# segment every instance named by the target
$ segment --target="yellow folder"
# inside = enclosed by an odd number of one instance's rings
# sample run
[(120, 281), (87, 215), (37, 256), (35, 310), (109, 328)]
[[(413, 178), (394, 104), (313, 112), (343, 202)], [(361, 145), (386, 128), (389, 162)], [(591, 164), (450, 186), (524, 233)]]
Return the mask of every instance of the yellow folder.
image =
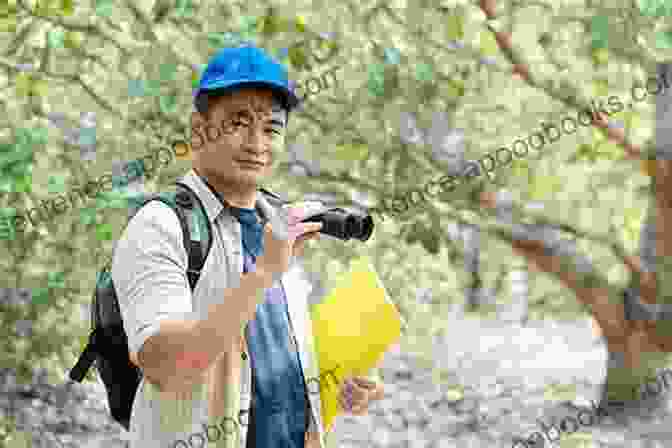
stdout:
[(396, 307), (389, 299), (387, 292), (378, 276), (372, 263), (366, 256), (352, 262), (348, 271), (336, 281), (336, 285), (326, 296), (322, 302), (314, 306), (311, 312), (321, 382), (320, 389), (324, 427), (328, 431), (339, 411), (337, 398), (341, 383), (346, 378), (352, 376), (365, 376), (381, 359), (390, 346), (399, 340), (402, 328), (405, 324)]

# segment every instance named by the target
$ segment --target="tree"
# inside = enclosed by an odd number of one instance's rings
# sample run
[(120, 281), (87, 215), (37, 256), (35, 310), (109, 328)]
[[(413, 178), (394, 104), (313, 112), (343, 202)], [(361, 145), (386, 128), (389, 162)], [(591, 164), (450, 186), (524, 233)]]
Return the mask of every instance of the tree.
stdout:
[[(344, 271), (348, 260), (365, 252), (372, 256), (388, 290), (410, 323), (404, 349), (424, 353), (427, 338), (445, 330), (445, 317), (452, 304), (463, 302), (477, 288), (493, 292), (499, 302), (509, 299), (501, 286), (516, 253), (569, 286), (568, 292), (543, 275), (530, 273), (526, 292), (529, 320), (547, 316), (585, 317), (586, 307), (599, 325), (611, 351), (624, 353), (627, 365), (652, 370), (647, 361), (637, 360), (636, 347), (662, 354), (668, 345), (663, 323), (625, 320), (624, 289), (639, 288), (645, 301), (655, 302), (663, 279), (644, 272), (634, 252), (653, 175), (652, 214), (656, 216), (660, 253), (666, 253), (668, 162), (649, 160), (654, 126), (651, 100), (658, 83), (647, 81), (669, 54), (670, 38), (659, 2), (601, 1), (586, 0), (507, 2), (491, 0), (408, 1), (408, 7), (384, 1), (335, 2), (255, 2), (95, 0), (93, 10), (79, 3), (62, 14), (41, 14), (24, 0), (16, 0), (3, 13), (2, 29), (16, 29), (3, 44), (0, 66), (5, 81), (1, 95), (3, 143), (0, 147), (0, 209), (5, 217), (41, 206), (40, 202), (136, 163), (154, 147), (168, 147), (177, 139), (191, 140), (189, 121), (193, 87), (210, 55), (220, 47), (251, 39), (290, 65), (290, 77), (301, 82), (335, 68), (336, 84), (308, 100), (290, 119), (289, 150), (280, 157), (278, 174), (267, 186), (295, 199), (308, 195), (327, 197), (331, 203), (371, 208), (390, 198), (399, 198), (444, 174), (460, 174), (468, 162), (481, 161), (488, 154), (528, 136), (592, 106), (591, 99), (630, 98), (633, 85), (643, 86), (630, 108), (597, 117), (560, 136), (489, 172), (483, 164), (469, 180), (392, 218), (377, 222), (374, 237), (365, 244), (325, 240), (305, 254), (309, 267), (325, 276), (325, 290), (334, 274)], [(128, 184), (115, 176), (116, 191), (83, 201), (49, 220), (17, 229), (1, 220), (4, 286), (11, 290), (0, 305), (1, 365), (14, 367), (25, 382), (35, 368), (47, 367), (52, 382), (62, 382), (88, 335), (87, 308), (97, 272), (107, 259), (128, 218), (122, 211), (138, 192), (163, 190), (189, 167), (188, 157), (178, 157), (173, 163)], [(465, 271), (465, 249), (449, 233), (454, 225), (478, 230), (478, 261)], [(505, 188), (513, 196), (508, 212), (494, 200)], [(403, 136), (411, 115), (423, 138)], [(416, 300), (418, 286), (431, 286), (431, 299)], [(573, 264), (563, 271), (560, 261)]]

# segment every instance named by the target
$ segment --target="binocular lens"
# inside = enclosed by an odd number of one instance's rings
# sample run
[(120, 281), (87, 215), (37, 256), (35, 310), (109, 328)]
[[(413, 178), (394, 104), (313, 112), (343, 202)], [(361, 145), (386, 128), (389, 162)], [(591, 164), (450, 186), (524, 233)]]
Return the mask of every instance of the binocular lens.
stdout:
[(320, 232), (346, 241), (352, 238), (365, 242), (369, 239), (373, 232), (374, 224), (371, 215), (363, 216), (348, 213), (344, 210), (340, 209), (332, 209), (322, 213), (302, 221), (305, 222), (321, 222), (323, 226)]
[(373, 222), (371, 216), (362, 217), (351, 215), (346, 218), (346, 235), (348, 235), (352, 238), (358, 239), (362, 241), (367, 241), (371, 235), (373, 230)]

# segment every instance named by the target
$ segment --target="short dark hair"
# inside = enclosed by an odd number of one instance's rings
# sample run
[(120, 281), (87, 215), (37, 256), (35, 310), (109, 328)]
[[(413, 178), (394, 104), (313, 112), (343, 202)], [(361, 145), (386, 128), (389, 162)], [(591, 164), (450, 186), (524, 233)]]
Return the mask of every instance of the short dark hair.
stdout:
[(194, 103), (196, 109), (200, 114), (209, 119), (210, 117), (210, 101), (230, 94), (234, 91), (244, 88), (260, 87), (272, 90), (274, 98), (280, 103), (287, 113), (287, 122), (289, 119), (289, 114), (290, 110), (287, 98), (276, 90), (271, 89), (265, 84), (256, 84), (252, 83), (239, 86), (216, 89), (200, 92), (196, 97)]

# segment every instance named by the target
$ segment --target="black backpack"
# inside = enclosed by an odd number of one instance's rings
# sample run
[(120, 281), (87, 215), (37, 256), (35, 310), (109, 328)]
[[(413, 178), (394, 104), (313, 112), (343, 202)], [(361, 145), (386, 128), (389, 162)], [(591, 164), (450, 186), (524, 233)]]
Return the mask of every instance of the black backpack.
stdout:
[[(109, 409), (113, 418), (129, 431), (133, 401), (142, 377), (141, 369), (133, 364), (130, 359), (127, 336), (123, 326), (123, 322), (108, 262), (101, 270), (98, 275), (92, 299), (91, 314), (92, 329), (87, 345), (69, 374), (69, 378), (73, 381), (81, 383), (91, 367), (94, 363), (107, 392)], [(147, 203), (154, 200), (159, 200), (172, 208), (178, 216), (182, 230), (184, 246), (188, 255), (188, 267), (187, 274), (190, 287), (193, 292), (212, 244), (210, 223), (201, 201), (189, 187), (178, 182), (174, 191), (170, 191), (133, 200), (131, 218)], [(280, 204), (285, 202), (278, 196), (264, 189), (259, 189), (271, 203)]]

